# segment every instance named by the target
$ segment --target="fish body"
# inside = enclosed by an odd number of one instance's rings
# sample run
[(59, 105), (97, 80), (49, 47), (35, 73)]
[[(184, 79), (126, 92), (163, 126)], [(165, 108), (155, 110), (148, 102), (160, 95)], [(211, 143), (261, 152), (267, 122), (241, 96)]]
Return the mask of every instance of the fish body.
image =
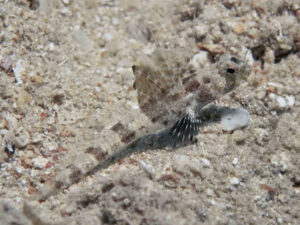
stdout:
[(198, 130), (201, 121), (198, 121), (197, 116), (199, 112), (203, 107), (226, 94), (236, 88), (242, 81), (246, 80), (251, 70), (248, 64), (237, 57), (229, 54), (225, 54), (217, 58), (216, 62), (204, 68), (195, 68), (191, 62), (192, 58), (192, 52), (182, 48), (167, 49), (161, 48), (156, 48), (153, 53), (148, 55), (144, 54), (140, 55), (136, 65), (133, 66), (133, 72), (135, 76), (134, 88), (136, 88), (139, 105), (144, 114), (154, 122), (157, 122), (167, 126), (173, 125), (172, 133), (184, 139), (194, 135)]

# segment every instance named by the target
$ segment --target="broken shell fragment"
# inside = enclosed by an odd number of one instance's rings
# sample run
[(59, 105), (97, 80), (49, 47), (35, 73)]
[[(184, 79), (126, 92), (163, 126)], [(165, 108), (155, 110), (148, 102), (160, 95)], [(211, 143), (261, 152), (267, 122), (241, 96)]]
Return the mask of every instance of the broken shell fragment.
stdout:
[(221, 125), (223, 129), (227, 131), (231, 131), (245, 127), (249, 125), (250, 123), (250, 115), (248, 111), (244, 109), (230, 109), (228, 108), (221, 116)]

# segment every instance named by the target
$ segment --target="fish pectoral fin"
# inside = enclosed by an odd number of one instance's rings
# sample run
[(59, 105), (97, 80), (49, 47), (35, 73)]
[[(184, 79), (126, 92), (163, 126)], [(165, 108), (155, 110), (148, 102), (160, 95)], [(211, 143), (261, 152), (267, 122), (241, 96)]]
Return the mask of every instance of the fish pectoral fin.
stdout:
[(224, 110), (229, 109), (226, 107), (221, 107), (214, 105), (209, 105), (209, 106), (202, 109), (195, 115), (192, 113), (188, 113), (180, 119), (173, 125), (169, 131), (169, 135), (176, 140), (184, 143), (193, 139), (193, 137), (199, 133), (200, 128), (206, 125), (213, 123), (219, 122), (221, 118), (221, 116)]
[(184, 143), (184, 142), (191, 141), (196, 134), (198, 133), (202, 123), (201, 122), (200, 120), (196, 118), (192, 115), (186, 115), (177, 121), (171, 128), (169, 132), (170, 136)]

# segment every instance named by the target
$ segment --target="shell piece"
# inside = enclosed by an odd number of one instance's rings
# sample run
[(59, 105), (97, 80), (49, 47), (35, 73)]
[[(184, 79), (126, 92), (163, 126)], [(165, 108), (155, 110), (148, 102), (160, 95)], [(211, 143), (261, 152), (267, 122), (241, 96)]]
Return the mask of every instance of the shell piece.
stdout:
[(221, 124), (224, 130), (229, 131), (231, 131), (248, 126), (250, 123), (250, 116), (248, 111), (242, 108), (240, 109), (229, 109), (223, 113), (222, 117), (221, 118)]
[(235, 88), (240, 82), (241, 78), (246, 78), (249, 73), (246, 69), (246, 64), (239, 59), (230, 55), (222, 55), (214, 64), (206, 66), (202, 68), (195, 68), (192, 64), (193, 53), (187, 49), (179, 48), (170, 49), (156, 48), (154, 52), (150, 55), (140, 55), (135, 66), (133, 66), (133, 72), (135, 76), (134, 88), (137, 90), (138, 100), (141, 110), (154, 122), (158, 122), (166, 125), (173, 124), (179, 119), (186, 115), (192, 116), (204, 106)]

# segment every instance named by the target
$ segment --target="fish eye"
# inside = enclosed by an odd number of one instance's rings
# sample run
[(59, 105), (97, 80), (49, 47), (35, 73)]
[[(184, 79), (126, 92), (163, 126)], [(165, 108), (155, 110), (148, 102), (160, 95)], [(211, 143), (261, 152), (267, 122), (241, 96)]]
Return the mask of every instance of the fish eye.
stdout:
[(240, 63), (240, 59), (239, 61), (236, 57), (231, 57), (230, 60), (235, 63), (238, 64)]
[(229, 68), (225, 71), (229, 74), (234, 74), (235, 72), (236, 71), (232, 68)]

